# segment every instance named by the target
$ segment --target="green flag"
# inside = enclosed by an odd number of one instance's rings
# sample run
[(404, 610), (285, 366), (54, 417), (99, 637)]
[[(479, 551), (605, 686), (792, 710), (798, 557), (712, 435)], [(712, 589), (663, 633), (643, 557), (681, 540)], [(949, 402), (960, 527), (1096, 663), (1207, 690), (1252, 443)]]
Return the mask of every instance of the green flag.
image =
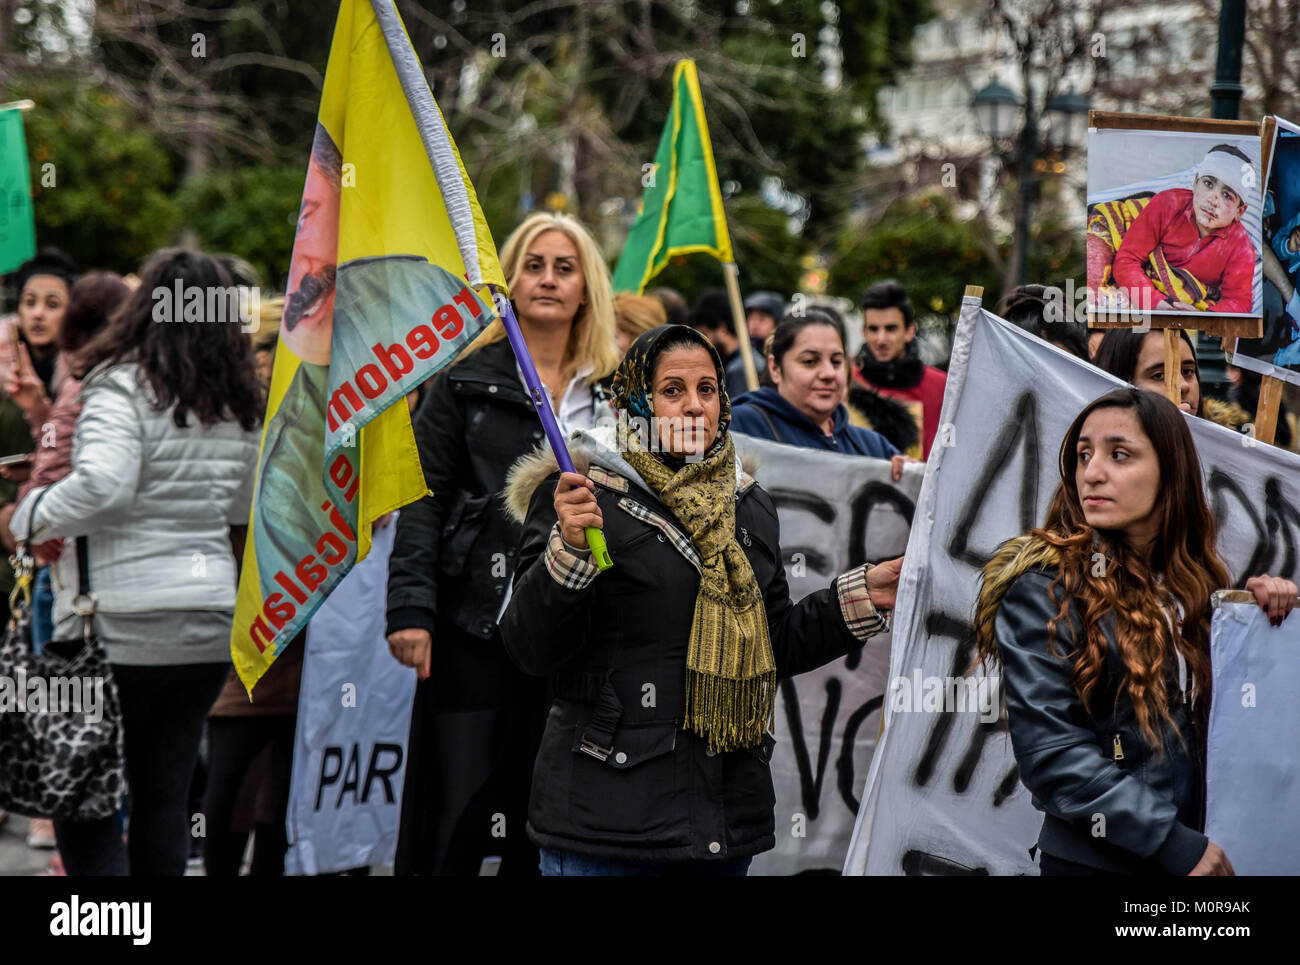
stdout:
[(9, 273), (35, 254), (35, 233), (28, 164), (21, 112), (17, 110), (0, 111), (0, 274)]
[(675, 67), (673, 104), (660, 140), (653, 170), (648, 176), (640, 214), (634, 224), (613, 275), (613, 290), (641, 293), (651, 278), (664, 268), (672, 255), (706, 251), (725, 264), (734, 261), (694, 61), (680, 60)]

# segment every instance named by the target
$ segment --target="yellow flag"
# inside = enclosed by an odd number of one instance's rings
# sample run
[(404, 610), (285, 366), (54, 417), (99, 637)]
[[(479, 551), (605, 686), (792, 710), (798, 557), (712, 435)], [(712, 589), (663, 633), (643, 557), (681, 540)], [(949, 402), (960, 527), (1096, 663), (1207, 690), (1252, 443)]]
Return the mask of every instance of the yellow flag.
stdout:
[(487, 286), (505, 287), (495, 247), (473, 190), (392, 0), (343, 0), (336, 23), (294, 245), (232, 632), (232, 658), (245, 688), (251, 688), (347, 571), (368, 553), (374, 520), (427, 494), (405, 396), (464, 349), (494, 316)]

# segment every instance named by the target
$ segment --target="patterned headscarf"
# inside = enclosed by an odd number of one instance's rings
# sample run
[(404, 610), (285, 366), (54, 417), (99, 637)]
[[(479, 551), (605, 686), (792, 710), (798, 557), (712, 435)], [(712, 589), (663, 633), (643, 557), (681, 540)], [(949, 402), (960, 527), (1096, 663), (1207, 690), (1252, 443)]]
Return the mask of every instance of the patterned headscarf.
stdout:
[(613, 403), (630, 417), (638, 417), (648, 422), (654, 416), (651, 396), (654, 367), (659, 356), (669, 344), (688, 340), (708, 350), (717, 371), (720, 406), (720, 413), (715, 439), (708, 455), (720, 450), (727, 435), (731, 410), (729, 398), (726, 392), (724, 367), (712, 342), (695, 328), (683, 325), (663, 325), (645, 331), (629, 346), (625, 358), (616, 371), (612, 383)]
[(717, 436), (701, 460), (679, 464), (679, 460), (646, 450), (647, 441), (626, 429), (627, 421), (621, 417), (620, 445), (627, 460), (687, 531), (701, 559), (701, 571), (687, 656), (685, 729), (693, 730), (715, 750), (733, 750), (759, 743), (772, 722), (777, 677), (763, 598), (747, 557), (735, 537), (736, 513), (736, 458), (733, 440), (727, 431), (731, 413), (722, 364), (711, 343), (702, 334), (687, 326), (673, 325), (651, 329), (637, 338), (617, 371), (613, 383), (614, 402), (626, 417), (653, 418), (652, 378), (657, 358), (669, 345), (685, 340), (708, 349), (717, 371), (720, 408)]

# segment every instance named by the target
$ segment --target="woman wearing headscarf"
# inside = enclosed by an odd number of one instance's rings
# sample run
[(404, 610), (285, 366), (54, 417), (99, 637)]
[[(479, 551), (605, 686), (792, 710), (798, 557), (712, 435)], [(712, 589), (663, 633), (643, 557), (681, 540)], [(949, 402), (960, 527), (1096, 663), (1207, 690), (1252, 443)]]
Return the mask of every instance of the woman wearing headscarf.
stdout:
[[(633, 343), (612, 384), (620, 422), (610, 430), (573, 433), (570, 449), (580, 473), (558, 474), (549, 451), (528, 456), (513, 467), (506, 494), (512, 513), (525, 524), (514, 593), (499, 626), (507, 651), (525, 673), (550, 677), (553, 699), (533, 775), (528, 831), (541, 850), (542, 874), (745, 874), (753, 856), (774, 846), (774, 795), (769, 766), (774, 740), (769, 732), (778, 679), (837, 659), (887, 626), (883, 612), (892, 608), (901, 560), (853, 569), (797, 604), (788, 595), (773, 501), (740, 464), (728, 428), (730, 410), (720, 358), (704, 336), (686, 326), (663, 326), (644, 333)], [(590, 560), (585, 526), (602, 527), (614, 566), (601, 573)]]
[[(498, 874), (537, 873), (537, 856), (523, 832), (530, 771), (545, 716), (545, 685), (520, 673), (507, 658), (496, 629), (508, 595), (520, 530), (505, 514), (498, 497), (511, 464), (541, 440), (543, 432), (500, 320), (488, 326), (454, 364), (436, 377), (413, 422), (429, 495), (399, 512), (387, 588), (387, 638), (393, 657), (421, 675), (415, 699), (396, 862), (397, 873), (477, 875), (485, 858), (500, 856)], [(520, 327), (561, 426), (567, 431), (613, 419), (607, 380), (616, 365), (613, 300), (608, 271), (589, 231), (569, 216), (540, 213), (529, 216), (504, 243), (500, 257)]]

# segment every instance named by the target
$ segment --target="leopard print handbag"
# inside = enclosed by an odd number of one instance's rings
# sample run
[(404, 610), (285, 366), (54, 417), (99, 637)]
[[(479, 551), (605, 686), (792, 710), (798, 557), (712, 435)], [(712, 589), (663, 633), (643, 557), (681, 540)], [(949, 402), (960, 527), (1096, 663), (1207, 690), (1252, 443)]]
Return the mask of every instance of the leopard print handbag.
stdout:
[[(0, 645), (0, 808), (28, 816), (68, 820), (89, 820), (109, 817), (119, 808), (125, 786), (123, 736), (119, 699), (107, 656), (92, 627), (93, 599), (89, 594), (86, 538), (77, 538), (79, 592), (73, 607), (83, 618), (83, 639), (65, 644), (56, 640), (39, 656), (31, 651), (31, 588), (35, 563), (21, 540), (14, 556), (16, 583), (11, 599), (11, 618)], [(70, 652), (80, 644), (71, 660), (58, 656), (55, 651)]]

